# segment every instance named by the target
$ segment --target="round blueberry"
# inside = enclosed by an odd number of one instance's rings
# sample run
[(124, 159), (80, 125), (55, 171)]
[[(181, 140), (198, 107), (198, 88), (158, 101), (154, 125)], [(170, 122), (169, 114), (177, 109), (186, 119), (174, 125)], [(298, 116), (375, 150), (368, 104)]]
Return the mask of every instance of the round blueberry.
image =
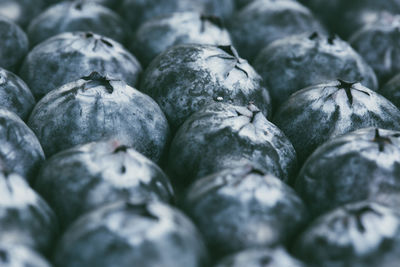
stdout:
[[(16, 24), (7, 18), (0, 16), (0, 67), (6, 69), (10, 71), (14, 71), (18, 70), (20, 64), (23, 59), (28, 51), (29, 44), (28, 39), (26, 35), (22, 29)], [(0, 4), (0, 11), (1, 9), (1, 2)]]
[(320, 84), (306, 88), (295, 93), (282, 105), (275, 115), (273, 122), (284, 132), (291, 141), (297, 153), (299, 162), (303, 163), (312, 152), (320, 145), (333, 137), (359, 129), (369, 127), (376, 127), (395, 130), (400, 129), (400, 112), (392, 103), (382, 96), (358, 83), (351, 83), (340, 80)]
[(58, 232), (58, 223), (54, 213), (43, 199), (35, 192), (31, 189), (23, 177), (17, 174), (0, 171), (0, 190), (1, 194), (0, 201), (0, 244), (14, 244), (26, 246), (44, 253), (50, 253), (53, 242), (57, 236)]
[(341, 79), (347, 81), (356, 81), (371, 89), (376, 90), (378, 86), (376, 76), (371, 68), (357, 52), (346, 42), (335, 36), (326, 36), (319, 33), (315, 32), (311, 34), (303, 34), (290, 36), (276, 41), (272, 43), (261, 51), (254, 62), (254, 67), (263, 78), (265, 84), (271, 94), (274, 108), (278, 108), (293, 93), (306, 87), (326, 82), (330, 80)]
[(273, 246), (287, 243), (307, 219), (307, 211), (302, 201), (290, 187), (277, 178), (249, 165), (225, 170), (198, 180), (189, 188), (183, 201), (185, 210), (198, 226), (213, 254), (217, 257), (249, 248), (267, 246)]
[(170, 147), (168, 168), (171, 179), (175, 179), (178, 185), (187, 185), (199, 178), (239, 164), (251, 162), (258, 165), (284, 181), (288, 181), (296, 173), (296, 154), (293, 147), (287, 138), (275, 125), (268, 121), (258, 108), (251, 104), (247, 107), (218, 103), (206, 107), (189, 117), (176, 134)]
[(191, 222), (179, 211), (161, 203), (151, 203), (119, 202), (99, 209), (80, 218), (67, 230), (57, 246), (54, 259), (55, 265), (61, 267), (84, 266), (109, 267), (109, 266), (128, 267), (134, 266), (147, 267), (159, 266), (168, 267), (197, 267), (206, 266), (207, 254), (205, 247), (197, 230)]
[(152, 19), (146, 22), (140, 26), (135, 35), (133, 42), (132, 49), (138, 57), (142, 64), (147, 66), (157, 55), (163, 52), (168, 48), (180, 44), (200, 44), (223, 45), (231, 45), (231, 40), (229, 34), (223, 25), (221, 19), (215, 16), (209, 16), (194, 12), (181, 12), (177, 13), (173, 13), (169, 15)]
[(141, 85), (141, 90), (153, 97), (158, 103), (166, 115), (173, 129), (177, 129), (189, 116), (203, 107), (211, 103), (222, 102), (240, 105), (246, 105), (251, 101), (260, 109), (265, 116), (269, 115), (271, 107), (269, 93), (262, 85), (262, 79), (246, 61), (239, 57), (235, 49), (231, 46), (221, 46), (189, 44), (172, 47), (157, 57), (146, 70)]
[(152, 160), (159, 161), (164, 151), (169, 135), (169, 127), (166, 119), (156, 102), (146, 95), (129, 86), (123, 81), (110, 79), (95, 72), (90, 75), (76, 81), (67, 84), (51, 92), (36, 105), (29, 119), (29, 125), (37, 135), (47, 156), (50, 156), (62, 150), (81, 144), (110, 138), (115, 139), (126, 145), (131, 146)]
[(72, 33), (65, 33), (55, 36), (36, 46), (27, 56), (20, 71), (21, 78), (28, 84), (36, 99), (41, 99), (44, 95), (60, 86), (78, 79), (83, 76), (88, 75), (94, 71), (96, 71), (104, 75), (123, 80), (131, 86), (135, 86), (142, 68), (136, 58), (126, 50), (118, 43), (108, 38), (88, 32), (76, 32)]
[(17, 173), (28, 180), (29, 182), (33, 182), (40, 166), (45, 158), (43, 150), (37, 138), (30, 128), (15, 114), (5, 109), (1, 108), (0, 111), (0, 167), (7, 171)]
[(157, 165), (131, 148), (119, 145), (116, 141), (92, 143), (72, 148), (57, 154), (48, 160), (41, 170), (36, 181), (35, 188), (50, 204), (57, 214), (63, 227), (68, 225), (80, 215), (107, 203), (111, 203), (120, 200), (157, 200), (171, 202), (173, 197), (172, 187), (167, 177)]
[(71, 2), (62, 2), (51, 7), (43, 12), (30, 23), (28, 30), (28, 36), (32, 46), (37, 44), (51, 37), (64, 32), (88, 31), (108, 37), (120, 43), (125, 44), (128, 40), (129, 31), (123, 20), (117, 14), (103, 6), (102, 6), (93, 2), (79, 0)]
[(327, 142), (320, 147), (311, 155), (302, 168), (296, 180), (295, 187), (296, 190), (309, 207), (313, 215), (317, 215), (344, 204), (351, 202), (365, 200), (386, 192), (389, 187), (400, 191), (400, 132), (373, 128), (367, 128), (343, 135)]
[(307, 230), (301, 235), (293, 249), (294, 253), (312, 266), (361, 267), (388, 266), (394, 267), (395, 265), (386, 265), (382, 262), (392, 263), (399, 262), (400, 236), (400, 215), (396, 212), (390, 209), (372, 202), (360, 202), (346, 205), (322, 216), (309, 226)]
[(276, 40), (294, 34), (313, 31), (324, 31), (322, 27), (307, 8), (294, 1), (258, 0), (250, 3), (232, 17), (229, 27), (231, 35), (235, 45), (243, 57), (249, 60), (253, 60), (262, 48)]
[(0, 68), (0, 107), (7, 109), (17, 114), (21, 118), (25, 120), (27, 119), (36, 102), (30, 90), (22, 79), (21, 79), (16, 75), (4, 69)]

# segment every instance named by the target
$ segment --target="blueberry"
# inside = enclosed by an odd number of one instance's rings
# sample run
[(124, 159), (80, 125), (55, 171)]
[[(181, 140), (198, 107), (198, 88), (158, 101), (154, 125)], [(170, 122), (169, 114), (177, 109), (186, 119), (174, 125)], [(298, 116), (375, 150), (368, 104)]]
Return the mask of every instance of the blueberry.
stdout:
[(371, 198), (381, 193), (385, 193), (390, 188), (400, 190), (400, 132), (373, 128), (363, 129), (338, 137), (327, 142), (317, 149), (308, 159), (301, 170), (296, 180), (296, 190), (304, 200), (309, 207), (314, 216), (349, 202), (359, 201)]
[(231, 44), (231, 40), (229, 34), (223, 25), (222, 21), (219, 17), (203, 15), (195, 12), (178, 12), (165, 16), (151, 19), (140, 26), (135, 35), (132, 47), (133, 50), (138, 57), (142, 64), (147, 66), (156, 56), (172, 46), (180, 44), (188, 44), (193, 43), (200, 44), (227, 45)]
[(1, 169), (17, 173), (32, 183), (35, 178), (36, 174), (45, 157), (41, 146), (36, 136), (20, 118), (15, 114), (5, 109), (1, 108), (0, 111), (0, 165)]
[(135, 86), (142, 68), (136, 58), (116, 42), (108, 38), (88, 32), (75, 32), (73, 33), (64, 33), (53, 37), (35, 47), (27, 56), (20, 72), (21, 77), (25, 80), (30, 87), (35, 97), (39, 99), (52, 90), (67, 83), (78, 79), (83, 76), (88, 75), (94, 71), (119, 79), (125, 80), (128, 85)]
[(29, 115), (35, 104), (35, 100), (30, 90), (22, 79), (21, 79), (16, 75), (4, 69), (0, 68), (0, 106), (5, 109), (7, 109), (15, 113), (24, 120), (28, 118)]
[(150, 97), (129, 86), (124, 81), (109, 79), (94, 71), (92, 74), (76, 81), (67, 84), (51, 92), (38, 103), (33, 110), (28, 123), (40, 140), (46, 155), (50, 156), (60, 151), (77, 145), (109, 138), (117, 139), (124, 145), (132, 146), (139, 152), (157, 162), (163, 153), (169, 134), (169, 127), (166, 119), (159, 107)]
[[(4, 16), (10, 19), (10, 20), (24, 28), (29, 24), (31, 20), (41, 13), (45, 6), (45, 0), (0, 0), (0, 16)], [(0, 40), (4, 40), (3, 38)]]
[(287, 138), (277, 127), (267, 120), (257, 107), (250, 104), (248, 107), (217, 103), (206, 107), (191, 116), (181, 127), (175, 136), (170, 148), (168, 168), (171, 179), (175, 179), (177, 185), (187, 185), (199, 178), (239, 164), (251, 162), (270, 172), (282, 180), (287, 181), (296, 173), (296, 154), (293, 147)]
[(287, 243), (307, 218), (307, 211), (302, 201), (290, 187), (277, 178), (249, 165), (235, 168), (231, 168), (198, 180), (189, 188), (183, 202), (186, 211), (198, 226), (212, 252), (216, 257), (254, 247), (273, 246)]
[(121, 146), (116, 142), (99, 142), (76, 147), (57, 154), (48, 160), (41, 170), (37, 178), (35, 187), (38, 191), (51, 205), (59, 217), (63, 227), (68, 225), (77, 217), (85, 212), (97, 208), (101, 205), (121, 200), (137, 199), (142, 200), (158, 200), (168, 202), (172, 201), (173, 193), (169, 180), (158, 166), (134, 150), (125, 146)]
[(218, 46), (189, 44), (172, 47), (157, 57), (146, 70), (141, 85), (141, 90), (153, 97), (158, 103), (166, 115), (173, 129), (178, 128), (186, 118), (208, 104), (219, 102), (225, 102), (240, 105), (247, 105), (251, 100), (259, 107), (264, 115), (268, 116), (271, 108), (270, 103), (269, 93), (262, 85), (262, 79), (247, 62), (239, 57), (235, 49), (231, 46)]
[(169, 14), (176, 12), (193, 11), (201, 12), (205, 10), (204, 5), (202, 1), (194, 0), (145, 0), (147, 1), (139, 0), (121, 0), (123, 1), (119, 9), (120, 13), (130, 25), (132, 30), (136, 30), (141, 24), (150, 19), (161, 16)]
[(15, 245), (2, 243), (0, 246), (0, 265), (3, 267), (51, 267), (50, 263), (49, 263), (38, 253), (26, 247), (22, 246)]
[(0, 201), (0, 244), (14, 244), (27, 246), (45, 253), (49, 253), (53, 243), (58, 233), (58, 229), (57, 218), (45, 201), (31, 189), (23, 177), (17, 174), (0, 171), (0, 190), (1, 194)]
[(319, 17), (331, 31), (339, 34), (346, 39), (352, 34), (364, 26), (371, 23), (375, 23), (376, 18), (379, 17), (379, 13), (386, 11), (395, 14), (400, 13), (400, 2), (397, 0), (387, 0), (383, 1), (369, 0), (354, 0), (350, 1), (346, 0), (332, 0), (328, 1), (322, 0), (307, 0), (307, 4), (317, 17)]
[(232, 17), (229, 28), (233, 40), (235, 45), (243, 57), (252, 61), (262, 48), (274, 41), (290, 35), (304, 32), (308, 32), (316, 30), (322, 32), (324, 31), (322, 27), (307, 8), (294, 1), (258, 0), (250, 3)]
[(382, 96), (358, 83), (351, 83), (340, 80), (325, 83), (309, 87), (295, 93), (282, 105), (275, 115), (273, 122), (284, 132), (291, 141), (296, 150), (298, 157), (300, 163), (304, 162), (309, 155), (320, 145), (329, 139), (358, 129), (369, 127), (378, 127), (386, 129), (400, 129), (400, 112), (392, 103)]
[(219, 261), (214, 267), (306, 267), (301, 262), (289, 255), (285, 249), (280, 247), (276, 248), (264, 248), (248, 249), (226, 257)]
[(352, 81), (357, 81), (369, 88), (376, 90), (378, 86), (376, 76), (370, 66), (365, 62), (363, 58), (354, 51), (348, 43), (335, 36), (327, 36), (315, 32), (310, 34), (305, 34), (295, 35), (275, 41), (261, 51), (254, 62), (254, 66), (263, 78), (265, 83), (271, 94), (275, 108), (279, 107), (293, 93), (303, 88), (339, 78), (343, 80)]
[(400, 72), (400, 63), (397, 62), (400, 60), (400, 49), (397, 48), (398, 41), (400, 41), (400, 15), (395, 16), (388, 14), (382, 14), (375, 23), (369, 24), (359, 30), (352, 35), (349, 41), (352, 46), (359, 52), (372, 67), (375, 71), (381, 83), (385, 82)]
[(391, 261), (398, 263), (400, 258), (398, 255), (400, 247), (400, 215), (396, 212), (390, 209), (372, 202), (360, 202), (346, 205), (335, 210), (320, 217), (312, 224), (308, 228), (300, 237), (293, 249), (294, 253), (306, 261), (312, 266), (361, 267), (385, 266), (382, 262), (396, 257), (397, 261)]
[(28, 29), (28, 35), (32, 46), (37, 44), (51, 37), (64, 32), (85, 31), (90, 31), (110, 38), (122, 44), (127, 43), (129, 31), (125, 23), (119, 15), (110, 10), (105, 7), (92, 2), (85, 2), (81, 0), (70, 2), (62, 2), (49, 8), (42, 13), (31, 22)]
[[(2, 40), (0, 43), (0, 67), (11, 71), (15, 71), (18, 69), (21, 62), (28, 51), (29, 44), (27, 36), (21, 28), (10, 20), (0, 15), (0, 40)], [(0, 11), (1, 9), (1, 2), (0, 4)]]
[(107, 267), (111, 266), (126, 267), (130, 266), (151, 267), (155, 266), (172, 267), (199, 267), (208, 265), (203, 265), (207, 257), (207, 252), (198, 231), (190, 221), (179, 211), (161, 203), (152, 203), (120, 202), (101, 208), (78, 219), (65, 233), (58, 245), (55, 254), (55, 265), (61, 267), (86, 266)]

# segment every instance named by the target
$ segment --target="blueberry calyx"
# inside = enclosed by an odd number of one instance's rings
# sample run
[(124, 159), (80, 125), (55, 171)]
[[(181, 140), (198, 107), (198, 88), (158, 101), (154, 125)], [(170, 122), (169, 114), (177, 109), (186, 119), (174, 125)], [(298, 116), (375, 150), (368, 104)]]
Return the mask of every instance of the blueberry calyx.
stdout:
[(83, 80), (88, 81), (87, 86), (85, 89), (88, 89), (99, 86), (104, 86), (108, 93), (113, 93), (113, 87), (110, 83), (111, 80), (106, 77), (95, 71), (88, 76), (86, 76), (82, 77)]
[(319, 36), (318, 32), (313, 32), (308, 38), (311, 40), (313, 40), (319, 37)]
[(240, 58), (236, 49), (231, 45), (221, 45), (217, 46), (217, 47), (225, 52), (236, 59), (239, 63), (240, 59)]
[(379, 130), (377, 127), (375, 130), (375, 136), (373, 140), (374, 143), (375, 141), (378, 145), (380, 153), (381, 152), (383, 152), (385, 144), (392, 144), (392, 142), (389, 137), (384, 137), (380, 136)]
[(367, 213), (372, 213), (378, 216), (382, 216), (383, 215), (369, 206), (366, 206), (359, 209), (352, 210), (348, 210), (348, 212), (354, 215), (355, 217), (357, 228), (361, 233), (364, 233), (365, 231), (366, 230), (364, 224), (363, 226), (362, 217)]
[(116, 148), (115, 149), (113, 153), (114, 154), (122, 152), (126, 153), (129, 148), (128, 146), (122, 145), (120, 146), (119, 146)]
[(351, 92), (352, 86), (357, 82), (347, 82), (340, 79), (338, 80), (340, 84), (338, 86), (339, 89), (344, 89), (350, 104), (351, 106), (353, 103), (353, 97)]
[(333, 45), (336, 38), (336, 35), (333, 34), (329, 36), (327, 40), (330, 45)]
[(136, 204), (129, 202), (126, 203), (126, 208), (128, 208), (130, 210), (134, 211), (134, 213), (147, 218), (154, 220), (159, 220), (159, 218), (150, 212), (148, 208), (147, 204)]
[(213, 15), (206, 15), (202, 14), (200, 17), (201, 23), (201, 32), (204, 32), (205, 28), (205, 22), (208, 21), (213, 24), (220, 28), (221, 29), (225, 28), (224, 27), (223, 23), (220, 17)]

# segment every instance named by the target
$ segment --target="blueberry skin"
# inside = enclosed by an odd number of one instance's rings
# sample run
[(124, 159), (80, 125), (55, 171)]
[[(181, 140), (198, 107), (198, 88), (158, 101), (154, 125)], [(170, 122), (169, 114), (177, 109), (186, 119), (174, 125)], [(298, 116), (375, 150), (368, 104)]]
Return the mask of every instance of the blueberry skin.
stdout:
[(36, 181), (35, 188), (52, 206), (60, 219), (63, 229), (80, 215), (105, 204), (123, 200), (135, 199), (144, 200), (157, 200), (171, 203), (173, 196), (172, 187), (167, 177), (157, 165), (131, 148), (120, 146), (115, 140), (106, 142), (90, 143), (61, 152), (49, 159), (41, 169)]
[(381, 12), (389, 12), (395, 14), (400, 13), (400, 2), (397, 0), (387, 0), (383, 1), (369, 0), (354, 0), (350, 1), (346, 0), (333, 0), (329, 1), (321, 0), (307, 0), (306, 4), (318, 18), (322, 20), (327, 27), (333, 32), (340, 34), (344, 39), (348, 39), (354, 32), (371, 23), (375, 23)]
[(250, 3), (232, 17), (230, 21), (229, 28), (233, 41), (241, 56), (251, 61), (256, 57), (260, 50), (272, 42), (290, 35), (299, 33), (317, 31), (324, 32), (323, 28), (307, 8), (294, 1), (258, 0)]
[(15, 114), (3, 108), (0, 108), (0, 164), (3, 169), (9, 172), (14, 172), (26, 178), (31, 184), (36, 177), (37, 172), (45, 158), (43, 150), (37, 138), (31, 129)]
[(306, 34), (294, 35), (275, 41), (261, 51), (255, 60), (254, 67), (263, 78), (265, 85), (270, 91), (273, 102), (275, 108), (279, 107), (293, 93), (303, 88), (339, 78), (346, 81), (356, 81), (373, 90), (378, 90), (377, 79), (373, 70), (355, 50), (346, 42), (335, 36), (327, 36), (315, 32)]
[(193, 0), (122, 0), (122, 4), (118, 10), (121, 15), (129, 24), (132, 30), (136, 30), (140, 25), (150, 19), (177, 12), (193, 11), (200, 12), (205, 11), (204, 5), (201, 1)]
[(221, 0), (217, 1), (213, 0), (196, 0), (199, 2), (203, 4), (204, 6), (204, 13), (207, 14), (220, 17), (225, 20), (229, 19), (234, 13), (236, 8), (235, 1), (236, 0)]
[(50, 253), (53, 243), (58, 234), (58, 224), (56, 216), (47, 204), (36, 192), (31, 189), (23, 177), (14, 173), (9, 173), (0, 171), (0, 190), (1, 194), (0, 203), (0, 243), (5, 244), (13, 244), (26, 246), (44, 253)]
[(400, 49), (396, 46), (400, 40), (400, 15), (395, 16), (388, 14), (382, 14), (376, 22), (367, 25), (356, 32), (350, 37), (349, 42), (365, 59), (369, 63), (376, 73), (381, 83), (387, 82), (391, 78), (400, 72), (400, 53)]
[(93, 2), (88, 2), (76, 1), (70, 2), (62, 2), (51, 7), (43, 12), (30, 23), (28, 30), (28, 36), (32, 46), (33, 46), (51, 37), (64, 32), (89, 31), (108, 37), (122, 44), (126, 44), (129, 36), (129, 29), (121, 17), (117, 14), (105, 7)]
[(108, 79), (95, 72), (88, 76), (67, 84), (51, 92), (36, 105), (29, 119), (28, 124), (37, 135), (47, 156), (50, 156), (62, 150), (86, 143), (110, 138), (118, 140), (125, 145), (131, 146), (147, 157), (156, 162), (161, 158), (169, 137), (169, 128), (167, 120), (158, 105), (148, 96), (129, 86), (124, 81)]
[(17, 114), (21, 118), (25, 120), (27, 119), (36, 102), (30, 90), (27, 86), (23, 80), (13, 73), (1, 68), (0, 69), (0, 107), (4, 108)]
[[(8, 18), (15, 23), (19, 25), (23, 28), (27, 27), (31, 20), (40, 14), (45, 7), (45, 0), (0, 0), (0, 15)], [(3, 37), (1, 40), (5, 40)]]
[(231, 40), (229, 34), (218, 17), (204, 15), (194, 12), (178, 12), (165, 16), (152, 19), (142, 24), (136, 32), (132, 45), (132, 49), (144, 66), (149, 65), (152, 60), (158, 55), (174, 45), (183, 44), (200, 44), (223, 45), (231, 45)]
[(177, 184), (187, 185), (199, 178), (239, 164), (251, 162), (258, 165), (286, 182), (296, 174), (296, 154), (293, 147), (287, 138), (275, 125), (268, 121), (260, 111), (253, 105), (246, 107), (220, 103), (217, 103), (206, 107), (191, 116), (181, 127), (173, 139), (169, 153), (168, 169), (170, 176)]
[(290, 255), (288, 253), (284, 248), (279, 247), (277, 248), (264, 248), (248, 249), (226, 257), (219, 261), (214, 267), (273, 267), (305, 267), (305, 265)]
[(44, 95), (62, 85), (74, 81), (95, 71), (103, 75), (107, 75), (114, 78), (123, 80), (131, 86), (135, 86), (142, 69), (137, 59), (118, 43), (108, 38), (95, 34), (87, 32), (75, 32), (73, 33), (63, 33), (49, 39), (35, 47), (27, 56), (20, 71), (20, 75), (27, 83), (31, 89), (36, 99), (41, 99)]
[(303, 203), (294, 190), (273, 175), (269, 175), (250, 165), (244, 165), (240, 167), (227, 169), (201, 179), (192, 184), (188, 190), (183, 201), (185, 210), (198, 226), (214, 256), (218, 257), (242, 250), (255, 247), (274, 246), (287, 243), (305, 222), (307, 218), (307, 211)]
[(45, 259), (38, 253), (26, 247), (22, 246), (8, 244), (2, 243), (0, 246), (0, 265), (3, 267), (51, 267), (50, 263)]
[(380, 93), (394, 104), (399, 108), (400, 108), (400, 74), (398, 74), (388, 81), (378, 92)]
[(354, 267), (362, 267), (385, 266), (380, 263), (385, 259), (396, 258), (399, 260), (398, 254), (400, 250), (400, 215), (393, 210), (373, 202), (368, 201), (364, 202), (352, 203), (336, 209), (316, 219), (300, 237), (293, 249), (294, 253), (312, 266), (343, 267), (351, 266)]
[(325, 143), (314, 152), (305, 163), (300, 172), (296, 180), (295, 189), (309, 207), (313, 215), (317, 215), (344, 204), (351, 202), (364, 200), (385, 192), (391, 188), (400, 189), (400, 132), (373, 128), (366, 128), (333, 139)]
[(266, 88), (262, 86), (262, 79), (248, 63), (239, 57), (235, 49), (231, 46), (218, 46), (189, 44), (172, 47), (154, 59), (144, 74), (141, 85), (141, 90), (151, 96), (160, 106), (166, 115), (173, 129), (176, 130), (190, 115), (209, 104), (220, 102), (225, 102), (240, 105), (246, 105), (252, 101), (262, 111), (265, 116), (269, 116), (271, 107), (269, 94)]
[(333, 137), (359, 129), (369, 127), (376, 127), (395, 130), (400, 129), (400, 112), (392, 103), (382, 96), (358, 83), (355, 84), (342, 81), (333, 81), (306, 88), (295, 93), (282, 105), (275, 115), (273, 122), (285, 133), (292, 143), (297, 153), (299, 163), (303, 163), (307, 158), (317, 147)]
[(28, 51), (29, 44), (28, 39), (24, 31), (16, 24), (7, 18), (0, 15), (0, 40), (2, 40), (0, 43), (0, 67), (6, 69), (10, 71), (15, 71), (18, 69), (21, 62)]
[(127, 267), (133, 266), (150, 267), (156, 266), (171, 267), (192, 267), (209, 266), (204, 264), (207, 258), (207, 253), (201, 237), (194, 225), (185, 215), (176, 209), (160, 203), (119, 202), (99, 209), (80, 218), (65, 232), (56, 249), (54, 262), (57, 267), (87, 266), (106, 267), (112, 266)]

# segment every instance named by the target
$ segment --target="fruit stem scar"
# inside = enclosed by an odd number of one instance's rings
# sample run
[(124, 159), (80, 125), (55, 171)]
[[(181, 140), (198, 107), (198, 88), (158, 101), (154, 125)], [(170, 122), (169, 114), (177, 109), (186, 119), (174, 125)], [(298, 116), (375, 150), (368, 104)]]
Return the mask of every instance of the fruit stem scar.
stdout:
[(380, 153), (382, 151), (383, 153), (385, 144), (392, 144), (392, 143), (390, 139), (391, 138), (385, 137), (380, 136), (379, 130), (377, 127), (375, 130), (375, 136), (373, 140), (374, 143), (375, 141), (378, 145)]
[(351, 106), (353, 103), (353, 97), (351, 92), (352, 86), (357, 82), (347, 82), (340, 79), (338, 79), (338, 80), (340, 84), (338, 86), (339, 89), (344, 89), (350, 104)]

